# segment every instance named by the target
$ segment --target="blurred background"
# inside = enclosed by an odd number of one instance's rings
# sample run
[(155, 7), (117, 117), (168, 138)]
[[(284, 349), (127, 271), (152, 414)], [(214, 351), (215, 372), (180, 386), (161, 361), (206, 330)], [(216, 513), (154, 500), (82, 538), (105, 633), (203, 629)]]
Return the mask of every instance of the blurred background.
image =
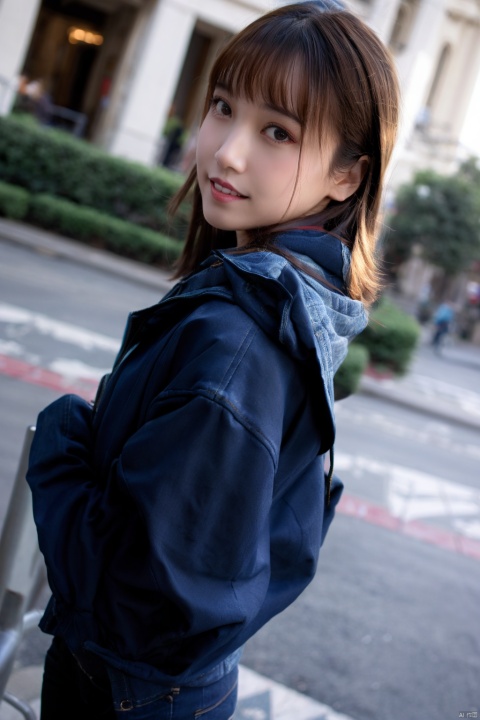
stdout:
[[(366, 331), (354, 342), (336, 378), (337, 418), (336, 468), (346, 487), (314, 581), (294, 606), (270, 623), (245, 647), (240, 705), (234, 720), (408, 720), (415, 717), (477, 717), (480, 710), (480, 582), (480, 47), (480, 0), (346, 0), (346, 5), (365, 20), (389, 46), (399, 70), (403, 101), (400, 137), (388, 175), (379, 246), (386, 286)], [(210, 67), (219, 48), (233, 34), (277, 3), (269, 0), (0, 0), (0, 527), (4, 527), (25, 431), (42, 407), (66, 391), (92, 398), (101, 375), (112, 366), (128, 311), (157, 302), (170, 286), (171, 265), (181, 250), (189, 209), (186, 201), (173, 222), (166, 207), (194, 161), (201, 100)], [(49, 640), (35, 630), (21, 639), (8, 687), (38, 708), (42, 661)], [(0, 720), (18, 717), (0, 701)], [(49, 596), (45, 586), (34, 600), (40, 608)], [(0, 569), (5, 567), (5, 546), (1, 537)]]
[[(201, 100), (208, 72), (218, 49), (230, 35), (276, 4), (270, 0), (204, 0), (200, 3), (181, 0), (2, 0), (0, 7), (0, 116), (29, 113), (42, 125), (62, 129), (85, 140), (108, 153), (151, 166), (161, 165), (182, 173), (189, 169), (193, 160)], [(454, 302), (463, 336), (480, 342), (478, 315), (480, 288), (479, 248), (478, 225), (467, 203), (456, 209), (464, 221), (463, 233), (456, 222), (454, 246), (441, 257), (429, 247), (436, 242), (437, 225), (446, 227), (442, 213), (452, 219), (451, 200), (447, 199), (437, 176), (447, 176), (476, 193), (476, 210), (478, 214), (480, 175), (475, 159), (480, 151), (479, 121), (480, 103), (480, 10), (478, 0), (347, 0), (347, 6), (371, 25), (390, 48), (398, 68), (403, 95), (402, 126), (386, 198), (386, 271), (395, 289), (413, 305), (418, 305), (421, 322), (431, 318), (436, 305), (446, 298)], [(397, 214), (399, 188), (411, 182), (420, 226), (407, 239), (392, 222), (397, 236), (389, 239), (389, 219)], [(408, 227), (414, 224), (405, 209), (411, 198), (401, 208)], [(422, 214), (437, 215), (437, 222), (421, 222)]]

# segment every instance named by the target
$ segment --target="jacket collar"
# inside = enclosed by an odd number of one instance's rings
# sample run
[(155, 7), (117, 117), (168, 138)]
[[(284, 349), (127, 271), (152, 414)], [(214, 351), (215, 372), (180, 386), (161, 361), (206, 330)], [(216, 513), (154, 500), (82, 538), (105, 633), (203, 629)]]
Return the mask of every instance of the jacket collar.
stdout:
[(275, 243), (278, 247), (294, 253), (297, 258), (318, 272), (339, 291), (347, 294), (346, 282), (350, 265), (350, 252), (340, 239), (326, 232), (322, 229), (312, 227), (306, 228), (300, 227), (277, 236)]

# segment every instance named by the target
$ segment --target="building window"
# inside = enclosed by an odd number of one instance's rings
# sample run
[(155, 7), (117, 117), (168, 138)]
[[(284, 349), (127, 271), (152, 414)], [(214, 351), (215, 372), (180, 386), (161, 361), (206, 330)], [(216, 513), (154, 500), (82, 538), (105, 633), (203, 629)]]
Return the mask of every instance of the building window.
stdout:
[(442, 49), (433, 78), (426, 104), (427, 108), (433, 110), (437, 100), (442, 81), (446, 74), (451, 53), (451, 46), (447, 43)]
[(416, 128), (424, 132), (430, 132), (435, 124), (435, 112), (444, 78), (447, 72), (452, 49), (449, 44), (445, 44), (441, 51), (425, 105), (422, 109), (417, 118), (416, 124)]
[(418, 0), (402, 0), (398, 9), (396, 18), (389, 41), (389, 45), (393, 52), (402, 52), (407, 45), (410, 39), (418, 7)]

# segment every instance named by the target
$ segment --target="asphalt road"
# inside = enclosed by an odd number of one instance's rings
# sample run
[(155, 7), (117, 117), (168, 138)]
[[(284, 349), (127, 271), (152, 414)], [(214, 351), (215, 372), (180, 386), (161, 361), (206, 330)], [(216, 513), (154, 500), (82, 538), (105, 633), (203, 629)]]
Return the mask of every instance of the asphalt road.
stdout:
[[(409, 720), (432, 717), (442, 720), (458, 718), (460, 713), (480, 709), (480, 586), (479, 582), (480, 560), (367, 521), (339, 513), (328, 535), (315, 581), (293, 606), (263, 629), (245, 648), (244, 665), (303, 692), (358, 720)], [(337, 465), (348, 495), (390, 510), (403, 498), (407, 480), (417, 491), (408, 497), (413, 518), (430, 523), (433, 517), (438, 528), (456, 532), (466, 530), (474, 538), (480, 514), (480, 502), (475, 508), (480, 488), (478, 433), (376, 399), (356, 395), (338, 406)], [(157, 291), (54, 257), (43, 255), (6, 243), (0, 243), (0, 353), (12, 363), (50, 369), (63, 378), (78, 373), (93, 378), (110, 368), (128, 311), (157, 302)], [(1, 524), (18, 460), (24, 430), (43, 406), (59, 395), (58, 391), (0, 373), (0, 520)], [(32, 663), (32, 652), (42, 653), (45, 642), (35, 639), (35, 649), (23, 652)], [(448, 496), (451, 511), (447, 517), (437, 494)]]
[[(246, 664), (276, 680), (301, 691), (358, 720), (409, 720), (432, 717), (447, 720), (458, 718), (460, 712), (480, 709), (480, 658), (479, 645), (480, 611), (479, 562), (351, 517), (338, 514), (325, 543), (315, 581), (293, 606), (257, 634), (250, 642), (243, 657)], [(390, 481), (374, 466), (417, 469), (455, 484), (469, 482), (474, 489), (479, 485), (478, 434), (428, 420), (424, 416), (378, 401), (359, 396), (348, 399), (338, 413), (337, 454), (366, 458), (368, 462), (340, 472), (348, 493), (386, 504)]]

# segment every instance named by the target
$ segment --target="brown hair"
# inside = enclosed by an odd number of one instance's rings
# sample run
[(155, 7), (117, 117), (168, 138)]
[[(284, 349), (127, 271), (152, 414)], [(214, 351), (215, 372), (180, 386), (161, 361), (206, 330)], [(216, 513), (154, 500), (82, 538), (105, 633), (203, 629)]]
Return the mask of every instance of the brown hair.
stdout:
[[(369, 304), (375, 299), (379, 284), (375, 252), (377, 222), (381, 205), (383, 180), (395, 141), (398, 121), (398, 84), (393, 62), (387, 50), (371, 29), (355, 16), (332, 3), (311, 1), (281, 7), (259, 18), (231, 39), (219, 55), (212, 68), (202, 118), (206, 116), (216, 84), (224, 85), (234, 94), (280, 106), (296, 113), (304, 129), (318, 128), (320, 142), (324, 132), (335, 132), (339, 141), (329, 172), (348, 170), (362, 156), (368, 156), (368, 167), (358, 190), (343, 202), (330, 201), (325, 209), (313, 217), (301, 218), (287, 226), (319, 226), (336, 235), (351, 249), (352, 257), (348, 288), (350, 296)], [(190, 272), (215, 249), (235, 246), (235, 233), (212, 228), (203, 217), (201, 196), (195, 166), (172, 203), (173, 213), (193, 189), (193, 210), (185, 247), (178, 266), (177, 277)], [(287, 224), (251, 231), (252, 241), (244, 251), (268, 248), (276, 252), (274, 237)], [(292, 82), (293, 71), (301, 81)]]

